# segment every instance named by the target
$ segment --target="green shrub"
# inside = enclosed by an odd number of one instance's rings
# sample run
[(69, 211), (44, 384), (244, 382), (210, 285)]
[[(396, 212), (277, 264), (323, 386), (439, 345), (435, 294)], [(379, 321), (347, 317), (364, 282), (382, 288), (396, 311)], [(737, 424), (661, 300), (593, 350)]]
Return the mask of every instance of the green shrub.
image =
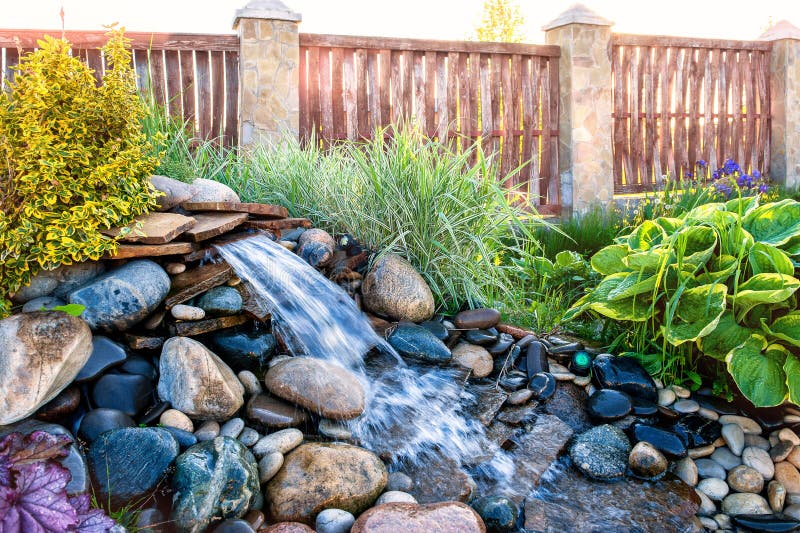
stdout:
[(100, 234), (101, 229), (129, 224), (134, 217), (157, 206), (147, 179), (158, 162), (141, 130), (144, 108), (136, 90), (135, 79), (122, 31), (113, 31), (104, 50), (107, 67), (101, 87), (97, 85), (90, 69), (69, 53), (69, 42), (48, 38), (39, 42), (39, 50), (22, 57), (9, 93), (0, 94), (0, 156), (4, 164), (0, 177), (0, 317), (9, 311), (8, 295), (27, 283), (37, 271), (88, 259), (96, 259), (115, 248), (116, 242)]
[(575, 304), (572, 314), (590, 311), (628, 324), (640, 340), (639, 349), (645, 350), (650, 338), (662, 344), (662, 357), (677, 353), (687, 357), (694, 355), (706, 357), (720, 369), (723, 365), (744, 395), (758, 406), (776, 406), (788, 399), (796, 404), (800, 399), (800, 362), (795, 354), (800, 346), (800, 314), (795, 293), (800, 286), (795, 270), (795, 260), (800, 254), (800, 203), (790, 199), (759, 205), (759, 197), (741, 197), (729, 201), (701, 205), (679, 217), (663, 217), (644, 222), (592, 257), (591, 266), (604, 277), (594, 290)]

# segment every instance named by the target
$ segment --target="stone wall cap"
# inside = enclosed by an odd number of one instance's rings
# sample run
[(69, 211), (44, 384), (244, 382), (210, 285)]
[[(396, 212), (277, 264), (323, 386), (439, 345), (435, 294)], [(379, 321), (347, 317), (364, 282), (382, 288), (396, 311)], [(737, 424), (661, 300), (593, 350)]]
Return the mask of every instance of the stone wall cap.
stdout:
[(791, 39), (800, 40), (800, 29), (788, 21), (786, 20), (781, 20), (762, 34), (759, 38), (759, 40), (766, 41), (771, 41), (787, 39)]
[(599, 15), (595, 12), (582, 4), (576, 3), (569, 8), (552, 21), (542, 27), (543, 31), (551, 30), (569, 24), (582, 24), (602, 26), (614, 26), (613, 22)]
[(299, 22), (303, 19), (300, 14), (295, 12), (279, 0), (251, 0), (244, 8), (236, 10), (233, 26), (234, 30), (238, 25), (239, 20), (243, 18), (256, 19), (263, 19)]

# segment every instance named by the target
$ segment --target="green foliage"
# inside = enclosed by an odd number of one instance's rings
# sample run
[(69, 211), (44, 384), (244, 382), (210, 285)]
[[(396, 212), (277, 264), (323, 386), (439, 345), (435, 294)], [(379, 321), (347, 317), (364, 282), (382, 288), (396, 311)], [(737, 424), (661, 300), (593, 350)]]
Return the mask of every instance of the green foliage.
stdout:
[(475, 29), (475, 40), (489, 42), (506, 42), (516, 43), (524, 41), (522, 31), (524, 22), (519, 5), (513, 0), (484, 0), (480, 22)]
[(22, 57), (9, 92), (0, 94), (0, 152), (3, 167), (0, 171), (0, 316), (9, 313), (8, 295), (27, 283), (37, 271), (88, 259), (96, 259), (115, 248), (116, 242), (100, 234), (101, 229), (129, 224), (134, 217), (157, 206), (147, 179), (158, 162), (141, 130), (144, 109), (136, 90), (135, 79), (122, 31), (113, 31), (104, 50), (107, 67), (101, 87), (97, 85), (90, 69), (69, 53), (70, 43), (48, 37), (39, 43), (39, 50)]
[(65, 304), (67, 305), (55, 306), (51, 310), (57, 311), (61, 311), (72, 316), (80, 317), (87, 307), (81, 304)]
[[(757, 406), (778, 405), (787, 399), (793, 402), (800, 400), (800, 363), (796, 355), (800, 346), (800, 315), (795, 294), (800, 286), (795, 270), (797, 256), (793, 244), (800, 236), (800, 203), (789, 199), (760, 205), (757, 197), (740, 197), (729, 201), (700, 205), (678, 217), (646, 220), (592, 257), (592, 268), (604, 276), (595, 289), (579, 300), (570, 312), (571, 317), (587, 310), (626, 324), (639, 354), (658, 373), (666, 373), (678, 359), (684, 374), (699, 384), (693, 365), (693, 358), (706, 355), (710, 367), (728, 372), (741, 391)], [(653, 340), (661, 345), (660, 355), (654, 349)]]
[(188, 123), (182, 123), (169, 115), (163, 106), (158, 105), (152, 97), (145, 97), (144, 102), (146, 113), (142, 122), (143, 132), (152, 147), (151, 154), (160, 160), (153, 173), (170, 177), (185, 182), (190, 183), (197, 177), (193, 153), (202, 143), (194, 142), (190, 134)]

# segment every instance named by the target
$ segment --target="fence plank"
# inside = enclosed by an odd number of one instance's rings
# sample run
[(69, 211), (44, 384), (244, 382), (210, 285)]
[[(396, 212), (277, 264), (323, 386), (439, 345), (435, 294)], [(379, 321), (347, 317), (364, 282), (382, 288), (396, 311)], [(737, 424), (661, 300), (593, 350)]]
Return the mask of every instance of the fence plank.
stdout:
[(320, 111), (320, 138), (326, 146), (336, 137), (333, 125), (333, 91), (331, 79), (331, 64), (330, 49), (326, 48), (319, 48), (319, 89)]
[[(368, 92), (370, 128), (370, 133), (377, 127), (383, 124), (381, 113), (380, 79), (379, 60), (378, 52), (374, 50), (367, 50)], [(313, 51), (317, 48), (311, 48)]]
[(154, 50), (150, 52), (150, 66), (151, 80), (153, 92), (153, 98), (156, 104), (165, 108), (167, 104), (164, 69), (164, 52), (160, 50)]
[(481, 111), (481, 125), (482, 147), (483, 151), (488, 155), (493, 151), (493, 138), (492, 134), (494, 127), (492, 108), (492, 92), (491, 69), (491, 56), (488, 54), (480, 54), (479, 76)]
[(756, 108), (754, 86), (754, 74), (755, 76), (752, 54), (748, 53), (745, 65), (743, 72), (745, 76), (745, 109), (746, 115), (745, 134), (745, 143), (744, 158), (746, 167), (749, 174), (757, 166), (757, 156), (755, 152), (757, 145), (755, 137), (756, 135), (756, 123), (755, 114)]
[(346, 138), (347, 130), (345, 119), (345, 110), (343, 78), (343, 67), (345, 50), (341, 48), (332, 48), (331, 53), (330, 67), (331, 69), (331, 80), (330, 85), (331, 89), (332, 123), (333, 139), (338, 140)]
[(343, 49), (343, 100), (345, 119), (345, 123), (346, 139), (355, 140), (358, 136), (357, 132), (358, 128), (357, 119), (357, 94), (355, 66), (355, 51), (351, 49)]
[(437, 54), (437, 92), (438, 134), (440, 142), (446, 142), (448, 133), (450, 116), (449, 118), (448, 87), (448, 74), (447, 65), (448, 57), (444, 54)]
[(196, 77), (197, 107), (198, 124), (200, 137), (207, 140), (211, 136), (212, 116), (212, 100), (210, 70), (210, 60), (208, 52), (204, 51), (197, 51), (195, 55)]
[(424, 66), (424, 52), (413, 52), (413, 114), (421, 131), (425, 131), (427, 120), (426, 97), (426, 88)]
[(195, 82), (195, 77), (193, 51), (179, 51), (180, 58), (181, 78), (181, 90), (183, 109), (183, 118), (188, 124), (192, 131), (196, 131)]
[(425, 123), (425, 130), (428, 137), (433, 138), (436, 136), (436, 85), (437, 63), (437, 53), (426, 51), (425, 54), (425, 101), (424, 105), (426, 110)]
[(391, 91), (390, 86), (391, 68), (391, 54), (390, 50), (380, 50), (380, 94), (382, 125), (388, 124), (392, 120), (391, 109)]
[(364, 49), (357, 49), (355, 52), (355, 63), (357, 90), (357, 100), (356, 104), (357, 108), (357, 135), (359, 138), (366, 137), (370, 134), (368, 100), (368, 87), (367, 54)]
[(311, 128), (310, 123), (310, 112), (308, 99), (309, 97), (308, 68), (308, 47), (300, 47), (299, 52), (299, 76), (298, 95), (299, 99), (298, 103), (299, 109), (299, 139), (304, 140), (309, 138)]
[(447, 61), (447, 81), (445, 86), (447, 90), (448, 94), (447, 102), (448, 108), (449, 123), (447, 139), (459, 131), (458, 103), (458, 75), (459, 53), (449, 53)]
[(228, 146), (234, 146), (238, 143), (239, 111), (239, 56), (238, 52), (224, 51), (225, 63), (225, 79), (226, 89), (225, 112), (224, 143)]
[(402, 103), (405, 97), (404, 92), (402, 66), (402, 52), (396, 51), (391, 51), (391, 90), (392, 112), (391, 117), (392, 123), (396, 124), (402, 121), (403, 117), (403, 112)]

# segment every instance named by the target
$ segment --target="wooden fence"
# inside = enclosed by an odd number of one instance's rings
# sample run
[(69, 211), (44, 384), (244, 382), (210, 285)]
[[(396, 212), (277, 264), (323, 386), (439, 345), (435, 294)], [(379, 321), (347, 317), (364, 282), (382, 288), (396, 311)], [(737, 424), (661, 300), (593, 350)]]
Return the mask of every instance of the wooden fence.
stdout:
[[(165, 107), (170, 115), (194, 128), (194, 133), (203, 138), (219, 138), (228, 146), (236, 145), (238, 141), (238, 71), (239, 41), (236, 35), (146, 33), (126, 31), (126, 37), (132, 40), (131, 44), (139, 89), (152, 95), (157, 103)], [(0, 30), (0, 52), (2, 80), (4, 84), (14, 76), (11, 67), (18, 63), (19, 54), (37, 48), (37, 41), (47, 34), (61, 38), (62, 31), (26, 30)], [(82, 57), (93, 70), (99, 80), (104, 70), (104, 59), (99, 48), (108, 40), (104, 32), (65, 31), (64, 36), (73, 46), (73, 53)]]
[(717, 168), (728, 158), (734, 159), (748, 171), (756, 169), (765, 174), (769, 172), (770, 150), (770, 95), (769, 88), (771, 43), (614, 34), (612, 39), (613, 101), (613, 136), (615, 193), (650, 191), (664, 173), (677, 178), (693, 171), (697, 160), (705, 160), (712, 169)]
[(510, 177), (507, 183), (519, 191), (521, 200), (536, 205), (560, 205), (560, 191), (558, 176), (558, 46), (441, 41), (307, 34), (300, 34), (300, 135), (307, 140), (313, 133), (324, 142), (369, 137), (374, 128), (412, 118), (418, 122), (428, 136), (442, 139), (459, 138), (470, 142), (479, 140), (487, 151), (499, 151), (500, 176), (505, 176), (520, 165), (524, 165), (519, 173)]

